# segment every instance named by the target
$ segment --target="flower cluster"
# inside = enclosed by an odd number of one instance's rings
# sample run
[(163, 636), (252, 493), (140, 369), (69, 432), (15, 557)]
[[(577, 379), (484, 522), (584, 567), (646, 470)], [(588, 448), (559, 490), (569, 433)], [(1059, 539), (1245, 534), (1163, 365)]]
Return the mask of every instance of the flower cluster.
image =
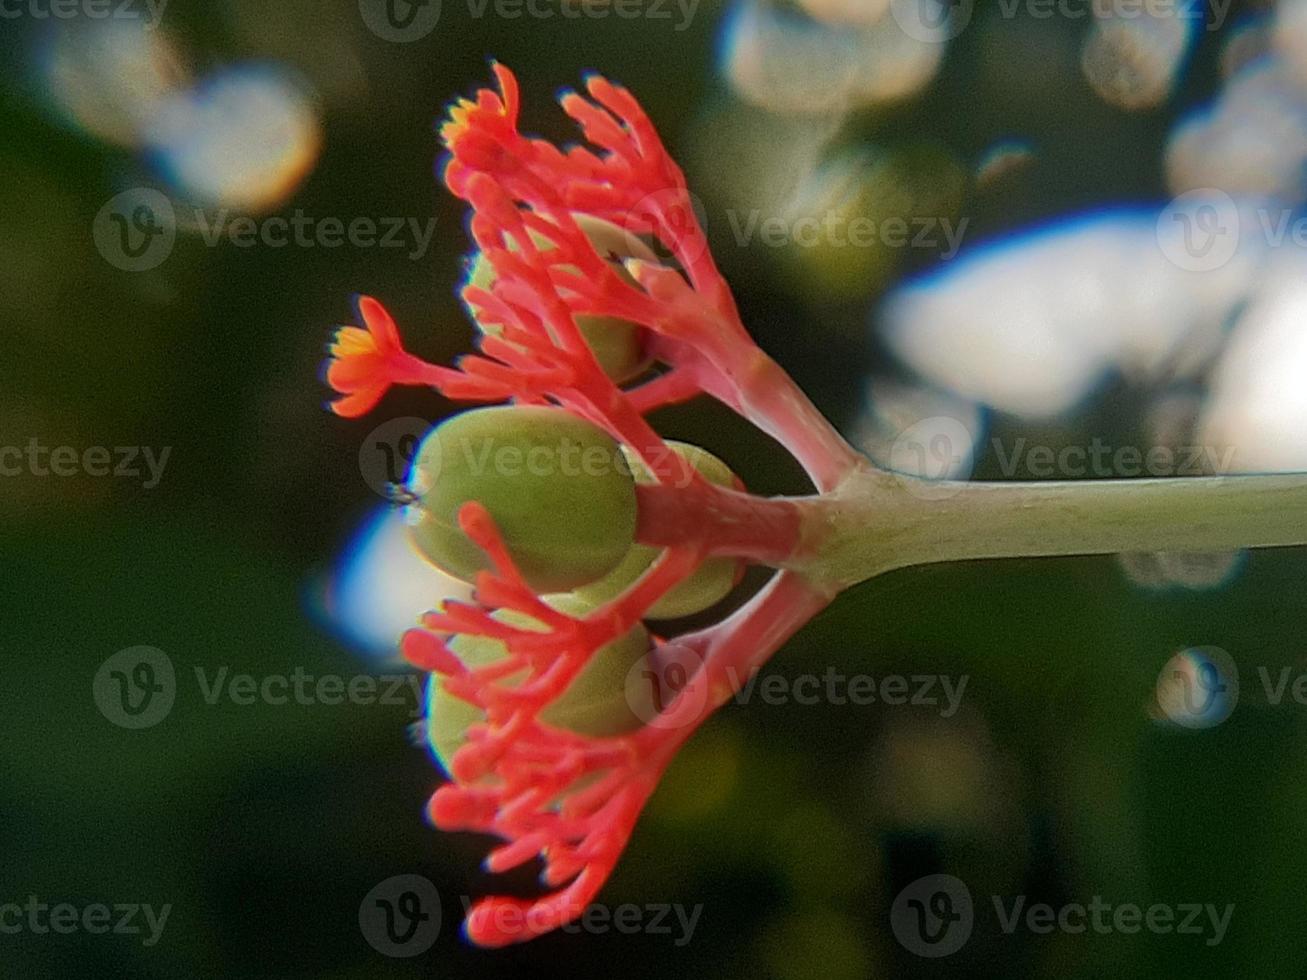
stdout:
[[(850, 448), (779, 366), (751, 340), (709, 251), (683, 177), (633, 96), (599, 76), (560, 101), (591, 145), (564, 149), (519, 133), (519, 93), (512, 73), (496, 64), (498, 87), (456, 104), (440, 133), (449, 152), (444, 181), (472, 210), (471, 233), (478, 251), (462, 295), (481, 331), (477, 350), (451, 367), (430, 365), (404, 351), (394, 321), (373, 298), (358, 303), (362, 325), (341, 328), (326, 372), (340, 416), (366, 414), (393, 385), (418, 385), (482, 406), (450, 418), (426, 436), (399, 496), (413, 507), (412, 539), (433, 564), (475, 585), (475, 601), (439, 603), (401, 641), (408, 660), (431, 673), (429, 741), (454, 781), (435, 792), (429, 810), (437, 827), (494, 834), (505, 842), (487, 856), (488, 869), (500, 872), (540, 858), (545, 895), (533, 898), (489, 897), (472, 907), (465, 926), (470, 939), (489, 947), (528, 939), (579, 917), (613, 870), (646, 801), (678, 748), (718, 705), (842, 588), (897, 567), (960, 559), (1222, 549), (1307, 543), (1307, 475), (983, 484), (928, 481), (879, 469)], [(746, 491), (725, 462), (696, 447), (664, 441), (646, 419), (653, 409), (702, 395), (714, 398), (771, 435), (804, 467), (817, 492), (805, 497), (763, 499)], [(714, 626), (662, 637), (647, 624), (708, 609), (732, 590), (746, 562), (774, 569), (766, 585)]]
[[(489, 832), (505, 841), (486, 860), (498, 872), (542, 857), (542, 898), (484, 898), (468, 913), (467, 934), (480, 945), (499, 945), (529, 938), (580, 916), (612, 870), (650, 793), (679, 746), (730, 693), (729, 680), (753, 671), (832, 597), (832, 589), (800, 570), (812, 538), (798, 501), (751, 496), (715, 456), (664, 441), (645, 418), (658, 407), (708, 394), (760, 426), (798, 458), (819, 491), (831, 491), (862, 462), (781, 369), (749, 338), (695, 216), (684, 178), (631, 94), (599, 76), (560, 100), (591, 146), (562, 149), (519, 132), (519, 91), (512, 72), (495, 64), (498, 87), (457, 103), (440, 132), (449, 153), (444, 182), (472, 208), (470, 231), (480, 255), (462, 295), (481, 329), (477, 350), (450, 367), (430, 365), (404, 351), (396, 325), (376, 299), (359, 299), (360, 326), (342, 327), (332, 347), (326, 380), (341, 396), (332, 406), (343, 417), (366, 414), (393, 385), (428, 386), (453, 399), (509, 406), (471, 410), (444, 423), (424, 443), (405, 492), (418, 513), (414, 541), (434, 562), (475, 582), (475, 603), (443, 602), (402, 638), (405, 657), (433, 675), (433, 739), (453, 778), (431, 798), (430, 816), (441, 829)], [(691, 664), (688, 681), (620, 725), (584, 717), (596, 678), (623, 695), (615, 650), (656, 660), (670, 652)], [(465, 464), (468, 446), (494, 440), (527, 455), (556, 439), (589, 451), (615, 447), (628, 464), (581, 478), (543, 474), (514, 482)], [(745, 561), (776, 568), (769, 583), (721, 623), (669, 639), (648, 634), (643, 621), (707, 606), (734, 585)], [(628, 709), (645, 695), (624, 693)]]

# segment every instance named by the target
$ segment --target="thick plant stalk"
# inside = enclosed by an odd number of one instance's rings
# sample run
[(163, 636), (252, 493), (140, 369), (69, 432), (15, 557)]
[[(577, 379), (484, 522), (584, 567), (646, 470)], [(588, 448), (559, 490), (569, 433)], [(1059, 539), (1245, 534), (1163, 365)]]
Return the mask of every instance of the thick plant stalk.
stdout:
[(818, 538), (817, 555), (803, 569), (813, 578), (848, 585), (898, 567), (955, 560), (1093, 554), (1147, 551), (1208, 551), (1307, 544), (1307, 474), (1247, 475), (1162, 479), (974, 483), (933, 481), (885, 472), (867, 464), (850, 475), (833, 494), (806, 502), (809, 534)]

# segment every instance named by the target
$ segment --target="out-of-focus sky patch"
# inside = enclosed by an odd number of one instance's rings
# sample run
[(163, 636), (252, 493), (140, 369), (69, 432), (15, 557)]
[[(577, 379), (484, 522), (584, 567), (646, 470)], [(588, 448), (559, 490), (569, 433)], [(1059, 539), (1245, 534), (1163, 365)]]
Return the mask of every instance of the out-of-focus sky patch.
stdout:
[(880, 314), (884, 335), (893, 350), (922, 376), (963, 396), (1021, 416), (1051, 416), (1070, 410), (1093, 392), (1110, 370), (1149, 374), (1171, 367), (1191, 343), (1209, 350), (1236, 304), (1249, 292), (1259, 256), (1255, 241), (1245, 236), (1246, 248), (1217, 270), (1191, 271), (1178, 267), (1159, 245), (1157, 212), (1150, 209), (1125, 209), (1059, 222), (980, 247), (891, 293)]
[(965, 479), (971, 475), (977, 446), (984, 435), (985, 415), (980, 405), (939, 389), (882, 378), (869, 381), (866, 392), (866, 407), (848, 434), (852, 442), (878, 464), (896, 472), (934, 479)]
[(835, 27), (869, 27), (881, 21), (890, 10), (890, 0), (799, 0), (799, 7), (816, 21)]
[(403, 512), (387, 504), (362, 526), (326, 581), (314, 586), (314, 609), (322, 620), (359, 652), (384, 659), (398, 659), (398, 641), (403, 632), (415, 625), (421, 614), (436, 607), (444, 599), (470, 600), (472, 590), (467, 584), (452, 578), (423, 559), (411, 545)]
[(1155, 700), (1148, 710), (1154, 721), (1182, 728), (1199, 729), (1211, 728), (1225, 720), (1234, 709), (1238, 701), (1239, 686), (1237, 666), (1225, 651), (1214, 647), (1194, 647), (1177, 652), (1159, 671), (1154, 694)]
[(1239, 70), (1229, 81), (1215, 102), (1190, 114), (1173, 131), (1166, 151), (1167, 184), (1176, 195), (1191, 189), (1217, 187), (1229, 194), (1272, 196), (1291, 202), (1307, 197), (1307, 99), (1280, 59), (1266, 56)]
[[(936, 74), (947, 47), (946, 24), (909, 34), (883, 3), (877, 9), (854, 4), (845, 11), (828, 4), (817, 8), (824, 19), (815, 20), (795, 11), (783, 9), (770, 0), (740, 0), (722, 27), (720, 59), (722, 71), (734, 91), (745, 101), (781, 113), (825, 113), (903, 99), (921, 90)], [(937, 0), (903, 0), (908, 3), (934, 4)]]
[(174, 93), (163, 101), (142, 134), (150, 156), (160, 173), (183, 195), (204, 205), (230, 207), (252, 214), (272, 209), (289, 196), (316, 163), (323, 137), (317, 108), (306, 88), (294, 75), (271, 63), (238, 65), (216, 72), (188, 91)]
[(195, 80), (187, 55), (164, 29), (135, 18), (76, 21), (66, 29), (32, 32), (33, 98), (64, 125), (105, 144), (132, 152), (140, 164), (148, 160), (174, 197), (204, 207), (227, 207), (250, 215), (265, 212), (283, 204), (317, 163), (323, 140), (320, 102), (305, 76), (276, 61), (249, 61), (221, 67)]
[(1211, 396), (1203, 414), (1200, 439), (1203, 445), (1232, 447), (1231, 472), (1307, 471), (1307, 254), (1294, 247), (1276, 253), (1257, 295), (1236, 324), (1227, 349), (1212, 377)]
[(1307, 90), (1307, 2), (1303, 0), (1283, 0), (1275, 5), (1271, 30), (1271, 49), (1275, 58), (1279, 60), (1289, 77), (1303, 90)]
[(163, 30), (147, 26), (143, 19), (80, 20), (35, 35), (34, 48), (37, 88), (45, 94), (47, 106), (67, 125), (109, 143), (126, 148), (138, 147), (141, 134), (167, 96), (187, 84), (190, 72), (182, 54)]
[(1173, 92), (1191, 42), (1201, 25), (1202, 11), (1197, 5), (1175, 4), (1139, 15), (1139, 10), (1125, 16), (1108, 9), (1096, 18), (1084, 40), (1081, 52), (1082, 69), (1089, 84), (1104, 101), (1123, 110), (1135, 111), (1155, 108), (1165, 102)]
[(1142, 589), (1159, 592), (1180, 590), (1203, 591), (1219, 588), (1234, 580), (1246, 559), (1246, 551), (1226, 552), (1163, 552), (1129, 553), (1118, 555), (1118, 561), (1126, 578)]

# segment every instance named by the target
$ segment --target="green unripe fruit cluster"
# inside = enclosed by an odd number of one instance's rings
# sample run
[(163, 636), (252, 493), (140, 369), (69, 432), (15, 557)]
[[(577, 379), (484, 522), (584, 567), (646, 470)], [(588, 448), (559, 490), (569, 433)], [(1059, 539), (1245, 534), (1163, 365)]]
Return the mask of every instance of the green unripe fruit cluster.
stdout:
[[(541, 712), (540, 719), (550, 725), (591, 737), (611, 737), (633, 731), (656, 713), (653, 686), (640, 671), (632, 674), (632, 667), (644, 657), (652, 644), (644, 626), (637, 626), (628, 633), (599, 649), (562, 695)], [(428, 687), (428, 740), (442, 766), (449, 772), (453, 754), (465, 743), (468, 726), (484, 720), (483, 711), (444, 690), (438, 675), (432, 675)], [(459, 636), (450, 642), (451, 650), (471, 669), (489, 666), (507, 655), (506, 644), (488, 637)], [(575, 616), (585, 615), (592, 607), (572, 595), (548, 596), (544, 599), (551, 607)], [(537, 621), (517, 611), (501, 610), (494, 617), (511, 625), (543, 632), (545, 628)], [(526, 668), (501, 683), (514, 688), (525, 680), (529, 672)]]
[[(644, 350), (647, 331), (636, 323), (616, 317), (582, 315), (576, 317), (577, 327), (606, 374), (615, 382), (622, 383), (639, 375), (649, 366), (650, 360)], [(608, 258), (619, 275), (634, 286), (633, 279), (621, 264), (622, 259), (634, 258), (656, 263), (657, 257), (643, 241), (615, 225), (587, 215), (575, 215), (575, 220), (600, 255)], [(472, 265), (468, 282), (489, 291), (495, 280), (495, 271), (484, 255), (478, 255)], [(537, 247), (543, 250), (553, 249), (554, 243), (533, 231), (532, 236)], [(496, 324), (483, 325), (477, 320), (479, 329), (491, 334), (499, 333), (502, 329)], [(579, 271), (569, 266), (570, 271)]]
[(464, 504), (475, 501), (485, 507), (494, 520), (512, 558), (529, 586), (538, 593), (565, 592), (596, 581), (611, 572), (628, 553), (634, 538), (637, 510), (633, 476), (618, 443), (598, 426), (558, 408), (510, 405), (475, 409), (450, 417), (425, 437), (416, 454), (408, 479), (410, 536), (417, 549), (435, 565), (457, 578), (473, 582), (478, 571), (491, 568), (489, 557), (458, 527), (458, 513)]
[[(647, 613), (650, 618), (668, 619), (686, 616), (705, 610), (725, 597), (736, 584), (743, 569), (742, 560), (728, 557), (716, 557), (705, 560), (691, 576), (679, 583), (656, 601)], [(588, 601), (599, 604), (610, 600), (623, 592), (647, 570), (660, 553), (660, 548), (634, 543), (618, 566), (606, 577), (590, 585), (578, 589), (578, 594)], [(737, 484), (737, 477), (722, 460), (705, 450), (690, 444), (668, 441), (667, 445), (676, 454), (690, 463), (701, 476), (715, 485), (729, 487)], [(623, 447), (637, 482), (647, 484), (655, 482), (654, 476), (633, 451)]]

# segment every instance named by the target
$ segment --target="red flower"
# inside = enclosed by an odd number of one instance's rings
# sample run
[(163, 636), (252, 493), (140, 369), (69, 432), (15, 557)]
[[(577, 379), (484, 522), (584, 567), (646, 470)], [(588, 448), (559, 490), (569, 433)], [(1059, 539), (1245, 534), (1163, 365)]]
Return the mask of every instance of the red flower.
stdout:
[[(540, 857), (549, 894), (539, 899), (487, 898), (471, 909), (467, 935), (484, 946), (527, 939), (578, 917), (601, 887), (623, 849), (646, 800), (678, 747), (713, 710), (732, 695), (731, 681), (754, 671), (831, 596), (797, 571), (788, 571), (811, 547), (795, 501), (763, 498), (707, 482), (666, 445), (644, 418), (650, 409), (706, 393), (758, 424), (795, 454), (821, 492), (835, 488), (860, 460), (781, 369), (750, 340), (693, 212), (685, 179), (630, 93), (598, 76), (587, 80), (589, 98), (569, 93), (560, 102), (595, 148), (561, 149), (518, 132), (519, 97), (515, 78), (504, 66), (494, 65), (501, 92), (483, 90), (454, 106), (440, 133), (451, 154), (443, 174), (448, 188), (472, 206), (471, 235), (495, 272), (492, 287), (465, 286), (463, 296), (489, 330), (454, 370), (427, 365), (403, 352), (390, 316), (371, 298), (359, 301), (367, 331), (346, 327), (338, 334), (326, 380), (345, 396), (332, 406), (343, 416), (365, 413), (393, 383), (431, 385), (450, 398), (482, 402), (519, 401), (556, 404), (596, 424), (640, 455), (658, 482), (638, 486), (637, 542), (665, 548), (653, 567), (617, 598), (579, 619), (549, 607), (525, 584), (487, 511), (473, 502), (458, 515), (462, 529), (490, 555), (496, 571), (479, 575), (475, 604), (448, 603), (403, 638), (403, 650), (414, 665), (443, 674), (446, 690), (485, 712), (453, 759), (454, 782), (437, 790), (430, 815), (441, 829), (492, 832), (506, 841), (486, 859), (490, 870), (502, 871)], [(644, 728), (621, 737), (591, 738), (550, 726), (539, 718), (601, 647), (628, 632), (660, 597), (688, 577), (707, 558), (725, 554), (780, 568), (765, 589), (723, 622), (660, 647), (692, 662), (692, 677)], [(615, 385), (596, 361), (575, 321), (582, 316), (619, 317), (648, 331), (648, 351), (666, 370), (631, 390)], [(611, 223), (660, 247), (667, 262), (628, 260), (620, 269), (577, 227), (579, 214)], [(509, 656), (489, 667), (468, 669), (446, 645), (455, 634), (493, 637), (505, 643)], [(515, 610), (544, 625), (545, 631), (513, 627), (492, 612)]]
[(344, 396), (331, 403), (332, 410), (343, 417), (356, 417), (367, 413), (377, 404), (392, 384), (438, 384), (450, 372), (422, 362), (403, 351), (395, 323), (379, 302), (363, 295), (357, 302), (359, 315), (366, 327), (346, 326), (339, 328), (329, 349), (331, 356), (326, 372), (327, 383)]

